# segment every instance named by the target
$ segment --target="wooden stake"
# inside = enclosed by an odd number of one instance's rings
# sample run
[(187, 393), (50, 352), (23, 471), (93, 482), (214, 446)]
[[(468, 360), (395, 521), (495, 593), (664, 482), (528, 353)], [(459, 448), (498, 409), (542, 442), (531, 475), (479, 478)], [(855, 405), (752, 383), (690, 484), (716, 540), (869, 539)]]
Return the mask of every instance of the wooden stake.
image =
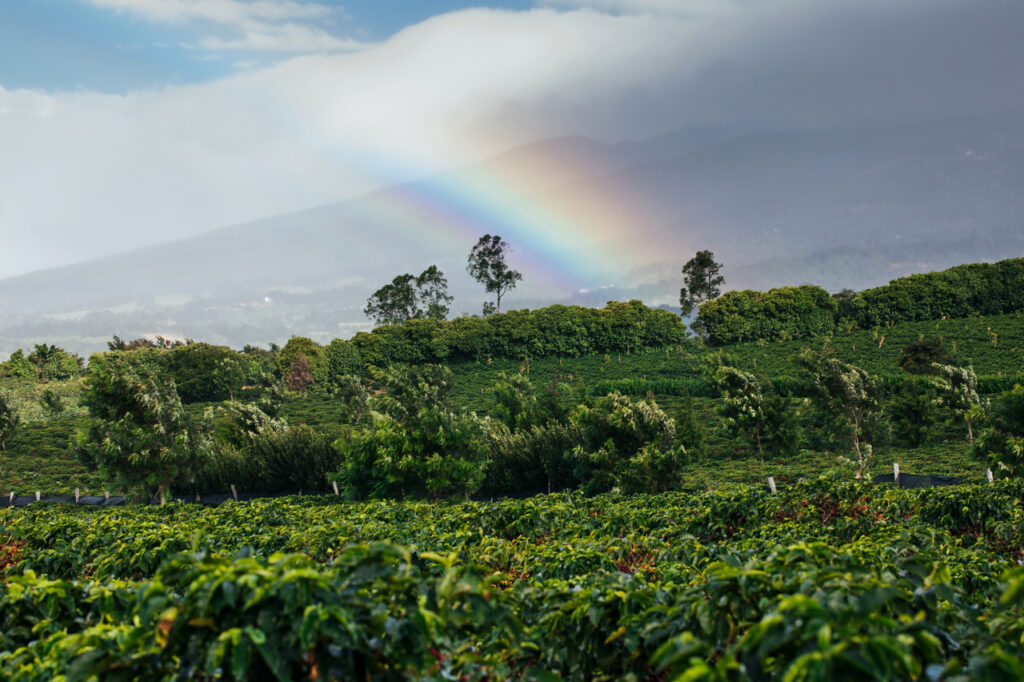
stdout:
[(336, 481), (332, 481), (332, 485), (334, 493), (337, 497), (339, 495), (339, 491), (338, 486)]
[(75, 504), (78, 504), (80, 499), (80, 493), (79, 488), (75, 487)]
[(769, 488), (773, 494), (777, 493), (776, 483), (775, 482), (773, 476), (769, 476), (768, 479)]
[(894, 476), (894, 482), (899, 485), (899, 476), (900, 472), (898, 463), (894, 462), (893, 466)]
[(12, 490), (9, 493), (9, 502), (13, 507), (14, 502), (15, 494)]
[(993, 471), (989, 468), (990, 469), (986, 469), (986, 473), (987, 479), (990, 484), (994, 482)]
[(238, 499), (238, 497), (235, 484), (231, 484), (230, 487), (233, 498), (236, 502)]
[(110, 498), (109, 491), (104, 491), (104, 498), (105, 502), (109, 502), (109, 496)]
[(40, 500), (40, 491), (36, 491), (35, 494), (35, 499), (38, 503)]

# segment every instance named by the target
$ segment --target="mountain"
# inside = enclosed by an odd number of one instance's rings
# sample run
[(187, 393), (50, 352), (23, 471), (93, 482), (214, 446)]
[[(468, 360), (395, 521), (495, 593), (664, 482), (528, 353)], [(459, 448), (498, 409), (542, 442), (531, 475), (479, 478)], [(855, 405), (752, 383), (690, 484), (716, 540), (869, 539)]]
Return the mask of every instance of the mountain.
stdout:
[(680, 266), (698, 249), (710, 248), (723, 263), (729, 288), (815, 283), (833, 290), (871, 286), (908, 273), (1024, 254), (1024, 113), (949, 120), (888, 123), (837, 130), (742, 133), (711, 128), (687, 129), (649, 140), (606, 144), (582, 138), (547, 140), (510, 151), (472, 166), (343, 202), (224, 229), (164, 245), (0, 281), (0, 354), (42, 339), (84, 352), (98, 348), (115, 332), (122, 337), (153, 333), (200, 338), (238, 345), (308, 334), (324, 340), (368, 326), (360, 311), (369, 293), (401, 272), (417, 272), (435, 262), (450, 276), (455, 314), (478, 312), (484, 294), (464, 273), (465, 257), (476, 238), (486, 232), (502, 234), (514, 247), (512, 263), (524, 271), (524, 284), (507, 301), (515, 308), (557, 302), (601, 303), (612, 298), (638, 297), (655, 304), (673, 304), (678, 297)]

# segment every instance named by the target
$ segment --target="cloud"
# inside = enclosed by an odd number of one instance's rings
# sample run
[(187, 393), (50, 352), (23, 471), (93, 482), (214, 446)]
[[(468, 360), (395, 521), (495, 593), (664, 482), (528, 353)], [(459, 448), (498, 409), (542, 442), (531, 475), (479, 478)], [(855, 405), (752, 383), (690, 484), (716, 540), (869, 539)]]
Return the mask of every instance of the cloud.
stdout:
[[(358, 52), (303, 55), (204, 84), (147, 89), (122, 95), (0, 90), (0, 276), (80, 260), (328, 202), (472, 161), (533, 140), (570, 133), (609, 140), (638, 139), (694, 124), (729, 125), (749, 130), (835, 126), (894, 116), (940, 116), (1024, 108), (1021, 70), (1024, 48), (1016, 30), (1024, 20), (1024, 6), (992, 0), (841, 0), (831, 3), (775, 0), (700, 19), (651, 13), (615, 14), (589, 9), (542, 8), (521, 12), (469, 10), (436, 17)], [(131, 5), (174, 21), (192, 21), (191, 10), (224, 16), (251, 11), (278, 21), (294, 3), (207, 3), (118, 1), (123, 12)]]
[(703, 18), (735, 12), (740, 8), (740, 3), (735, 0), (540, 0), (540, 6), (585, 9), (617, 14), (654, 15), (687, 18)]
[(212, 27), (221, 32), (219, 35), (207, 35), (188, 47), (214, 51), (237, 50), (284, 53), (306, 53), (348, 51), (366, 48), (367, 44), (350, 38), (338, 37), (318, 26), (311, 26), (308, 22), (329, 19), (343, 10), (325, 5), (287, 0), (255, 0), (248, 2), (237, 0), (86, 0), (96, 7), (138, 17), (151, 22), (179, 24), (198, 24)]
[(320, 18), (329, 15), (333, 9), (323, 4), (295, 2), (290, 0), (259, 0), (248, 2), (240, 0), (87, 0), (94, 6), (134, 15), (151, 21), (181, 23), (204, 21), (226, 25), (242, 25), (274, 21)]

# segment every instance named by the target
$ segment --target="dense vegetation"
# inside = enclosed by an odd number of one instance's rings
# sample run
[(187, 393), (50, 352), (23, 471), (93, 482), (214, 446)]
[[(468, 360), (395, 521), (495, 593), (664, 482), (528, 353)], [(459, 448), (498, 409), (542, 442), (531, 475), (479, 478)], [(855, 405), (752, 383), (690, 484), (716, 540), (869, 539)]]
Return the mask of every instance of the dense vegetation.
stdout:
[[(400, 322), (323, 346), (300, 336), (268, 349), (117, 339), (88, 363), (46, 344), (0, 365), (0, 492), (120, 491), (167, 505), (93, 509), (44, 503), (0, 510), (0, 667), (4, 679), (533, 679), (808, 680), (853, 679), (1006, 680), (1024, 678), (1024, 421), (1024, 316), (1015, 286), (1020, 260), (895, 281), (877, 290), (833, 297), (811, 287), (717, 295), (715, 273), (694, 259), (682, 297), (701, 308), (701, 338), (688, 338), (678, 316), (632, 301), (596, 310), (562, 306), (446, 321), (408, 307)], [(904, 472), (956, 474), (965, 482), (950, 488), (910, 490), (865, 482), (897, 461)], [(336, 494), (266, 499), (211, 508), (182, 502), (201, 492), (324, 492), (336, 485)]]
[(0, 565), (10, 565), (0, 589), (0, 665), (9, 679), (167, 679), (350, 679), (610, 679), (658, 677), (669, 679), (1020, 679), (1024, 576), (1016, 566), (1021, 557), (1024, 489), (1016, 482), (917, 491), (813, 480), (772, 493), (762, 488), (739, 487), (704, 493), (584, 497), (572, 494), (488, 503), (337, 502), (335, 498), (289, 498), (205, 508), (193, 505), (92, 510), (43, 505), (0, 512)]
[(729, 292), (700, 306), (699, 320), (710, 344), (723, 345), (759, 340), (769, 341), (801, 339), (830, 334), (837, 329), (878, 329), (897, 323), (968, 317), (974, 315), (996, 315), (1024, 310), (1024, 259), (1017, 258), (990, 264), (962, 265), (942, 271), (899, 278), (884, 286), (859, 292), (841, 292), (832, 297), (820, 287), (808, 286), (779, 288), (764, 292), (747, 290)]

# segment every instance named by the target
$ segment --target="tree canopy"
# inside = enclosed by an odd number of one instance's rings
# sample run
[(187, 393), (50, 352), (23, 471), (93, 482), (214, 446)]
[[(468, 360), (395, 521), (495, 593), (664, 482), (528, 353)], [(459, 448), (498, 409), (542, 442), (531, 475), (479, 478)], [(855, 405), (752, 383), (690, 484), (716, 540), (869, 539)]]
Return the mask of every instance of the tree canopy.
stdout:
[(522, 280), (522, 275), (517, 271), (510, 269), (505, 259), (510, 249), (508, 243), (502, 240), (500, 236), (487, 234), (480, 238), (469, 254), (467, 268), (467, 272), (478, 282), (483, 284), (487, 293), (494, 293), (496, 297), (495, 311), (500, 314), (502, 296), (517, 286), (518, 282)]

